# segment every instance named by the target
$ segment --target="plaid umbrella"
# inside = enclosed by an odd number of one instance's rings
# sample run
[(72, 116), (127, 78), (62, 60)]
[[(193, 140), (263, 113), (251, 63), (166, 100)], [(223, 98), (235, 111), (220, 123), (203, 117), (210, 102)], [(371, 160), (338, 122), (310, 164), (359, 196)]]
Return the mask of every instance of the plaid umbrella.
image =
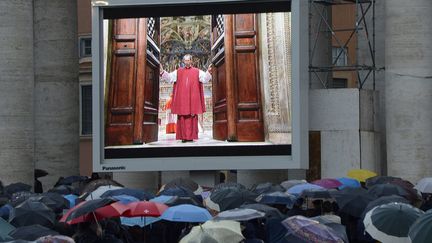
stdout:
[(408, 204), (395, 202), (378, 206), (367, 213), (363, 221), (366, 231), (375, 239), (382, 242), (388, 242), (397, 243), (408, 242), (408, 233), (411, 226), (424, 212)]
[(408, 235), (409, 239), (414, 243), (421, 243), (430, 241), (432, 238), (432, 210), (428, 210), (425, 214), (421, 215), (410, 228)]
[(291, 234), (300, 239), (307, 242), (333, 243), (344, 243), (343, 239), (339, 237), (337, 233), (332, 229), (324, 224), (320, 224), (318, 221), (314, 220), (301, 216), (292, 216), (282, 221), (282, 225), (284, 225), (288, 230), (288, 235)]

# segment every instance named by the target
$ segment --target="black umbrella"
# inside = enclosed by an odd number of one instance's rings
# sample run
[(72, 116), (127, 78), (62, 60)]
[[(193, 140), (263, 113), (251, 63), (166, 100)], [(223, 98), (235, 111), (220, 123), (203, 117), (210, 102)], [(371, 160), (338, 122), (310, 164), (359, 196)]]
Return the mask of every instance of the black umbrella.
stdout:
[(75, 188), (74, 186), (66, 185), (59, 185), (49, 190), (48, 192), (59, 193), (57, 194), (67, 195), (72, 194), (79, 195), (79, 189)]
[(406, 198), (396, 195), (389, 195), (391, 196), (386, 196), (380, 197), (370, 202), (365, 209), (361, 217), (364, 218), (365, 214), (375, 207), (378, 206), (394, 202), (397, 202), (409, 204), (409, 202)]
[(155, 197), (156, 196), (152, 193), (144, 191), (145, 190), (127, 188), (123, 188), (121, 189), (111, 190), (107, 191), (101, 195), (101, 198), (110, 197), (120, 195), (125, 195), (132, 196), (140, 200), (149, 200)]
[(233, 209), (239, 207), (243, 204), (251, 203), (255, 203), (255, 200), (258, 195), (255, 193), (245, 189), (239, 189), (227, 188), (225, 189), (220, 189), (211, 193), (210, 197), (206, 197), (206, 206), (214, 210), (221, 212), (229, 209)]
[(34, 177), (37, 178), (43, 177), (49, 174), (48, 173), (48, 172), (44, 170), (40, 169), (35, 169), (34, 172)]
[(304, 198), (315, 199), (330, 199), (332, 198), (331, 191), (330, 191), (327, 189), (306, 189), (301, 192), (300, 197)]
[(86, 214), (93, 212), (97, 209), (117, 201), (112, 198), (100, 198), (102, 199), (97, 199), (86, 201), (78, 207), (75, 207), (73, 210), (66, 219), (65, 222), (70, 221), (73, 219), (77, 218)]
[(182, 187), (173, 187), (165, 189), (158, 194), (163, 195), (170, 196), (189, 197), (194, 198), (199, 201), (200, 201), (199, 199), (193, 192), (186, 188)]
[(197, 191), (199, 189), (199, 185), (196, 182), (189, 178), (176, 178), (165, 184), (163, 190), (171, 188), (182, 187), (187, 189), (193, 192)]
[(86, 180), (90, 179), (86, 176), (67, 176), (69, 177), (59, 179), (57, 183), (56, 182), (56, 186), (61, 185), (71, 185), (76, 182), (88, 181)]
[(388, 176), (375, 176), (367, 179), (366, 180), (365, 184), (367, 188), (370, 188), (375, 185), (382, 184), (386, 184), (396, 179), (402, 179), (398, 177)]
[(397, 185), (391, 184), (378, 184), (373, 186), (369, 189), (368, 193), (377, 197), (388, 196), (392, 195), (396, 195), (401, 196), (407, 198), (409, 195), (409, 193), (403, 188)]
[(203, 207), (203, 204), (194, 197), (185, 197), (173, 196), (173, 197), (164, 203), (165, 204), (169, 206), (174, 206), (182, 204), (189, 204), (201, 207)]
[(43, 236), (52, 235), (58, 235), (59, 233), (55, 231), (40, 225), (37, 224), (33, 225), (25, 226), (17, 228), (11, 232), (10, 233), (9, 235), (15, 239), (34, 241)]
[(251, 191), (252, 191), (258, 194), (268, 193), (275, 192), (285, 192), (286, 190), (281, 185), (277, 184), (269, 183), (271, 182), (265, 182), (267, 183), (262, 183), (252, 186)]
[(233, 182), (224, 182), (226, 183), (222, 183), (215, 185), (213, 189), (212, 188), (212, 192), (216, 191), (220, 189), (230, 188), (235, 189), (245, 189), (247, 188), (243, 185), (239, 183)]
[(48, 192), (37, 196), (33, 196), (28, 199), (29, 200), (36, 201), (44, 203), (47, 207), (51, 208), (56, 214), (60, 213), (65, 209), (69, 208), (69, 201), (61, 195), (56, 193)]
[(288, 241), (285, 237), (288, 232), (286, 228), (282, 225), (281, 221), (284, 220), (281, 218), (272, 218), (268, 219), (265, 226), (266, 228), (266, 241), (264, 242), (273, 243), (283, 243), (296, 242), (294, 241)]
[(340, 191), (336, 191), (331, 193), (334, 199), (335, 198), (339, 208), (339, 212), (343, 212), (349, 215), (356, 217), (360, 217), (368, 204), (377, 198), (373, 195), (367, 193), (369, 192), (361, 188), (345, 188)]
[(32, 186), (19, 182), (17, 183), (13, 183), (8, 185), (4, 187), (4, 193), (10, 196), (12, 196), (13, 193), (24, 191), (31, 191)]
[(258, 203), (255, 203), (251, 204), (245, 204), (239, 207), (242, 208), (247, 208), (254, 209), (259, 211), (264, 212), (266, 217), (273, 217), (282, 218), (283, 216), (281, 212), (277, 209), (273, 207), (263, 204)]
[(40, 202), (30, 201), (26, 201), (14, 208), (10, 213), (9, 222), (16, 227), (33, 225), (34, 224), (39, 224), (43, 226), (50, 227), (54, 225), (56, 215), (53, 211), (44, 204)]
[(17, 192), (13, 193), (11, 197), (10, 198), (10, 204), (15, 207), (16, 206), (22, 203), (32, 196), (36, 195), (38, 195), (34, 193), (29, 191), (19, 191), (21, 192)]

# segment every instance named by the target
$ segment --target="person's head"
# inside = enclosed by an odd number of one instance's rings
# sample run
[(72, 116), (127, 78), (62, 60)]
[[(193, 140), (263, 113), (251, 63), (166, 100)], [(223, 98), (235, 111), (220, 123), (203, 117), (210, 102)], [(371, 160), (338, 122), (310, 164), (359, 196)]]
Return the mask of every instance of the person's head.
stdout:
[(186, 54), (185, 56), (184, 54), (183, 61), (185, 65), (185, 67), (191, 67), (192, 65), (192, 55), (188, 54)]

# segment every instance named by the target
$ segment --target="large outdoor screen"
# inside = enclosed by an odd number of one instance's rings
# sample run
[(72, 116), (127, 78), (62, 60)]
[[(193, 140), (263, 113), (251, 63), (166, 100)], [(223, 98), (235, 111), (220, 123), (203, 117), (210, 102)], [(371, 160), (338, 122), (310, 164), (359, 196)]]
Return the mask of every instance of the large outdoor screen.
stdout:
[(307, 135), (302, 129), (307, 129), (307, 104), (300, 81), (306, 58), (299, 56), (299, 50), (308, 43), (300, 43), (299, 33), (301, 5), (300, 1), (241, 1), (203, 1), (153, 2), (137, 1), (93, 1), (93, 95), (94, 125), (93, 149), (94, 171), (204, 170), (213, 169), (252, 169), (305, 168), (305, 162), (300, 160), (300, 155), (306, 151)]

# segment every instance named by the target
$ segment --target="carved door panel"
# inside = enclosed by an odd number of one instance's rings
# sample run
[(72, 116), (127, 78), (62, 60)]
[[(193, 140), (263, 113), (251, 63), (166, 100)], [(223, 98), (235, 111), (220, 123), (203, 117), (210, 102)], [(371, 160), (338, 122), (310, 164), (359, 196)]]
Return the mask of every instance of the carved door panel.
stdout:
[(221, 21), (221, 15), (212, 17), (213, 36), (212, 34), (212, 52), (214, 68), (213, 79), (214, 122), (213, 133), (214, 139), (234, 141), (264, 141), (264, 132), (261, 95), (261, 88), (259, 74), (257, 15), (253, 14), (238, 14), (236, 15), (223, 15), (223, 21)]
[[(108, 96), (105, 143), (107, 146), (114, 145), (121, 145), (140, 144), (157, 140), (158, 122), (157, 123), (158, 109), (159, 77), (158, 73), (159, 61), (159, 49), (154, 41), (148, 37), (148, 30), (147, 19), (142, 18), (138, 19), (118, 19), (113, 21), (111, 40), (111, 50), (110, 54), (111, 64), (108, 71), (109, 75), (108, 86)], [(158, 33), (155, 38), (158, 39)]]

